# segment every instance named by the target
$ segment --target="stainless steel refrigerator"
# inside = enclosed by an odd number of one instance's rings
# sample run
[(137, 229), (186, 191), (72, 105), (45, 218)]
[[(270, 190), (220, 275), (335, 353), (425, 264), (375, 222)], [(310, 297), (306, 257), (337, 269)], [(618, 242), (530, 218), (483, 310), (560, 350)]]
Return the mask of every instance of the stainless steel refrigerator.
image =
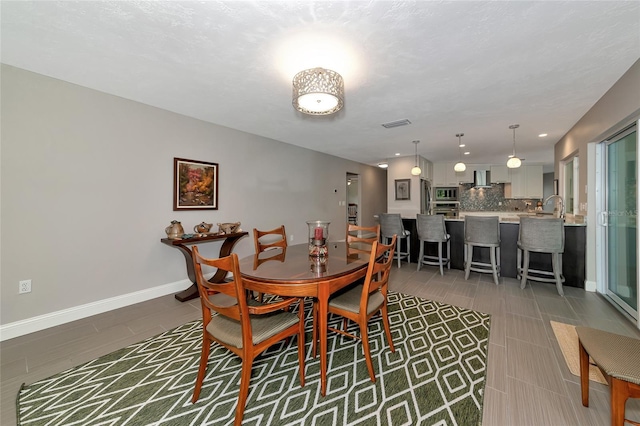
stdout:
[(420, 214), (431, 214), (431, 185), (429, 181), (421, 179), (420, 184), (420, 189), (421, 187), (420, 194), (421, 198), (420, 205)]

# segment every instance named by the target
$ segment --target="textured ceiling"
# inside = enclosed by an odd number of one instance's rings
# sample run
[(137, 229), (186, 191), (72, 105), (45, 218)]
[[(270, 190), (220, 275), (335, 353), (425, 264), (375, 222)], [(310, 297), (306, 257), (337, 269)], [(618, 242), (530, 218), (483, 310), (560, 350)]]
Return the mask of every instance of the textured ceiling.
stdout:
[[(511, 123), (521, 124), (516, 134), (518, 154), (529, 162), (552, 163), (554, 145), (640, 56), (640, 1), (549, 2), (305, 1), (205, 1), (194, 2), (92, 1), (81, 2), (1, 1), (1, 61), (11, 65), (221, 125), (372, 165), (396, 154), (413, 155), (413, 140), (420, 140), (419, 154), (434, 161), (455, 161), (458, 156), (456, 133), (465, 132), (463, 140), (471, 154), (464, 160), (469, 163), (505, 163), (512, 146)], [(328, 117), (304, 116), (291, 107), (291, 80), (296, 71), (317, 66), (341, 72), (345, 81), (345, 106), (339, 113)], [(412, 125), (386, 130), (380, 124), (406, 118)]]

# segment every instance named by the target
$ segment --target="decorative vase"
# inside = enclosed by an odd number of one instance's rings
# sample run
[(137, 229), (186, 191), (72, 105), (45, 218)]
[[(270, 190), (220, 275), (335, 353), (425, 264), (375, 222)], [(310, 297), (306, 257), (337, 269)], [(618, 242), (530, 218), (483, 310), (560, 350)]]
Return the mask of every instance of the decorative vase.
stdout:
[(174, 221), (171, 221), (171, 225), (165, 228), (165, 231), (167, 235), (167, 238), (172, 239), (177, 239), (181, 238), (184, 233), (184, 230), (180, 222), (176, 220), (172, 220)]

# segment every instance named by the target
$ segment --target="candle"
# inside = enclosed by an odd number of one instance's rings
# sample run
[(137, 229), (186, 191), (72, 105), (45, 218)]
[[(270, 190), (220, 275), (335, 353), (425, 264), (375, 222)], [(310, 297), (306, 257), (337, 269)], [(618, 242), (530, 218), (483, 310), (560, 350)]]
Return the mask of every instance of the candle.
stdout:
[(323, 238), (323, 230), (321, 227), (317, 227), (316, 229), (315, 227), (315, 239), (318, 240), (322, 240)]

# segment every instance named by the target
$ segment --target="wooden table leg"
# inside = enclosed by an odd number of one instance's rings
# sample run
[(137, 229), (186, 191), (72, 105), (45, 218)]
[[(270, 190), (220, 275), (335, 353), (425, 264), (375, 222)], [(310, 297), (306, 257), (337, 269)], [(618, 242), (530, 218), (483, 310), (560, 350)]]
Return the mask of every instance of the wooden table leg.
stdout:
[(319, 325), (320, 349), (320, 358), (321, 392), (322, 397), (326, 395), (327, 381), (327, 336), (328, 314), (328, 300), (329, 296), (328, 285), (324, 285), (321, 283), (319, 284), (318, 299)]

